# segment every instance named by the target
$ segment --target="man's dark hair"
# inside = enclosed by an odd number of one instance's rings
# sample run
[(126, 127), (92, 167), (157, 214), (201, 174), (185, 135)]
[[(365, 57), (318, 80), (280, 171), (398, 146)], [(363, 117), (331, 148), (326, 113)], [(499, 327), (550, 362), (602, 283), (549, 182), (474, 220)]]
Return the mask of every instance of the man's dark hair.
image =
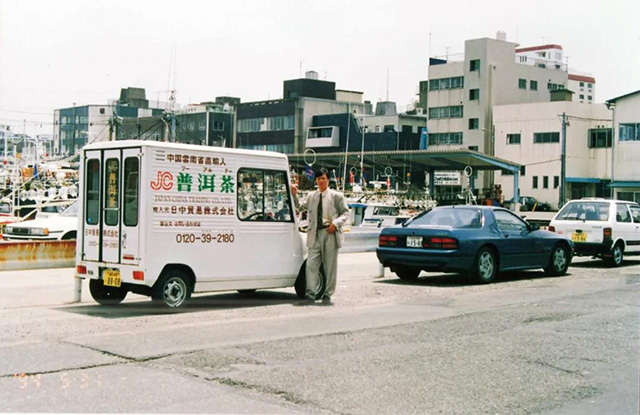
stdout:
[(329, 179), (329, 173), (327, 169), (323, 167), (319, 167), (321, 168), (316, 169), (315, 173), (314, 171), (315, 177), (316, 178), (323, 176), (321, 175), (326, 175), (327, 179)]

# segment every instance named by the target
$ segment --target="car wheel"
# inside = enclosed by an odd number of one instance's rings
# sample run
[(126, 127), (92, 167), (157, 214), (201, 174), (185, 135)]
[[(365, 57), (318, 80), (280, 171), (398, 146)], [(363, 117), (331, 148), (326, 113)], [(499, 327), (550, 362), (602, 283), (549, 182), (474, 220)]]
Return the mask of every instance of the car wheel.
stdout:
[[(299, 299), (304, 299), (306, 295), (306, 260), (302, 265), (294, 286), (297, 295)], [(321, 265), (320, 270), (321, 278), (319, 279), (318, 286), (315, 291), (315, 299), (319, 299), (324, 291), (325, 290), (326, 278), (323, 267)]]
[(89, 289), (92, 297), (98, 304), (112, 306), (120, 304), (124, 299), (129, 291), (121, 287), (104, 287), (103, 280), (91, 279), (89, 282)]
[(498, 267), (495, 253), (490, 248), (484, 247), (478, 251), (476, 258), (472, 275), (478, 283), (489, 283), (494, 281), (497, 274)]
[(408, 281), (411, 281), (416, 280), (421, 272), (421, 270), (417, 268), (405, 267), (401, 267), (399, 268), (398, 268), (394, 271), (400, 279)]
[(617, 243), (613, 248), (611, 252), (611, 257), (606, 259), (607, 264), (612, 267), (617, 267), (621, 265), (623, 261), (623, 248), (621, 243)]
[(180, 307), (190, 298), (192, 291), (192, 285), (187, 275), (183, 271), (174, 269), (163, 274), (153, 287), (152, 292), (152, 298), (154, 302), (162, 305), (168, 308), (176, 308)]
[(544, 268), (545, 274), (552, 276), (558, 276), (565, 275), (570, 264), (570, 260), (569, 251), (566, 246), (559, 244), (554, 247), (550, 258), (550, 262), (548, 266)]
[(238, 293), (242, 295), (247, 296), (254, 294), (257, 290), (255, 289), (246, 289), (242, 290), (238, 290)]

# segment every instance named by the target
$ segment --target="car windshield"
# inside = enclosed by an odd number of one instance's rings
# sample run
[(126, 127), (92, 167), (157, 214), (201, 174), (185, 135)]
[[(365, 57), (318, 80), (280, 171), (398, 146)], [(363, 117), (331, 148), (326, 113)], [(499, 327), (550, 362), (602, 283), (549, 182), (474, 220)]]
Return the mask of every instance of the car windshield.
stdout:
[(417, 218), (410, 223), (413, 225), (425, 225), (448, 226), (456, 228), (480, 228), (482, 223), (482, 213), (480, 209), (472, 208), (446, 208), (444, 209), (434, 209)]
[(603, 202), (577, 202), (575, 203), (570, 203), (561, 210), (557, 215), (556, 220), (571, 220), (594, 221), (607, 221), (609, 218), (609, 203)]
[(60, 216), (71, 217), (77, 217), (78, 215), (78, 202), (76, 201), (60, 214)]

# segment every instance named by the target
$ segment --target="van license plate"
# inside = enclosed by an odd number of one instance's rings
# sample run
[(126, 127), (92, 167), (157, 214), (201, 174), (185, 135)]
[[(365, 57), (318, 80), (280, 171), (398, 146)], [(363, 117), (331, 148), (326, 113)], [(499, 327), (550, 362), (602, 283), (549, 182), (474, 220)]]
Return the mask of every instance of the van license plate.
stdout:
[(119, 270), (104, 270), (103, 277), (104, 282), (104, 286), (119, 287), (121, 286), (121, 275)]
[(408, 247), (418, 248), (422, 248), (423, 246), (423, 238), (420, 236), (407, 236), (406, 245)]
[(587, 240), (587, 234), (585, 233), (573, 233), (572, 236), (572, 241), (577, 242), (586, 242)]

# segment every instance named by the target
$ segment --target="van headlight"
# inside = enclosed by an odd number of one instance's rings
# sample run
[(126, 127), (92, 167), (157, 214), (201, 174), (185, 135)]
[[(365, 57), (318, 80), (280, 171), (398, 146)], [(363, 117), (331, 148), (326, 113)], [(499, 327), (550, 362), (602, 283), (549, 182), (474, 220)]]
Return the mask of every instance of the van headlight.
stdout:
[(49, 231), (48, 228), (34, 228), (30, 229), (30, 234), (36, 236), (47, 236), (49, 235)]
[(4, 229), (4, 233), (9, 233), (7, 234), (13, 233), (14, 228), (10, 226), (6, 226)]

